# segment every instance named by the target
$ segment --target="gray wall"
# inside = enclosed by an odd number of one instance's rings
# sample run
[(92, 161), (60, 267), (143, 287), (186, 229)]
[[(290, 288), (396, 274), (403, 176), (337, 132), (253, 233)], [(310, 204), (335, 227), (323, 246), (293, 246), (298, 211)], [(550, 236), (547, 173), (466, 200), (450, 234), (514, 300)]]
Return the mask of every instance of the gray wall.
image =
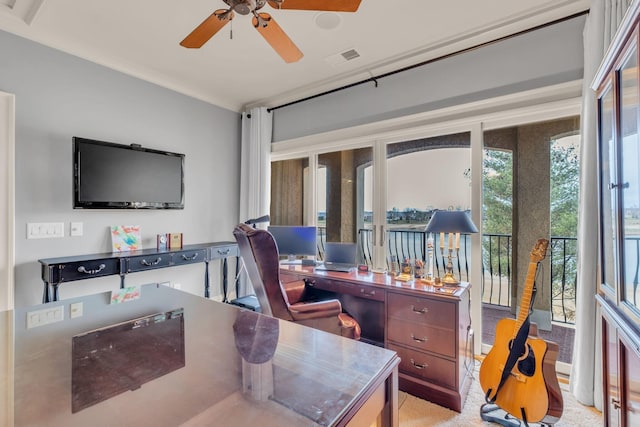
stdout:
[(583, 54), (582, 35), (585, 19), (584, 15), (566, 21), (441, 60), (378, 80), (377, 88), (370, 82), (331, 94), (275, 110), (274, 115), (274, 141), (281, 141), (302, 136), (399, 117), (560, 83), (581, 79), (583, 74)]
[[(144, 247), (155, 247), (155, 234), (166, 232), (183, 232), (185, 244), (233, 239), (232, 231), (239, 214), (240, 114), (194, 99), (61, 52), (0, 31), (0, 90), (16, 96), (16, 307), (40, 303), (42, 292), (38, 259), (44, 258), (105, 252), (110, 251), (109, 225), (141, 225)], [(185, 209), (168, 211), (92, 210), (73, 210), (72, 205), (72, 136), (78, 136), (185, 153)], [(182, 288), (202, 294), (204, 264), (129, 275), (126, 284), (138, 284), (169, 280), (181, 283)], [(118, 289), (119, 279), (114, 277), (67, 283), (60, 287), (61, 298)], [(26, 240), (26, 229), (29, 222), (65, 222), (65, 238)], [(69, 237), (70, 221), (84, 223), (83, 237)], [(218, 265), (212, 267), (214, 295), (218, 290)]]

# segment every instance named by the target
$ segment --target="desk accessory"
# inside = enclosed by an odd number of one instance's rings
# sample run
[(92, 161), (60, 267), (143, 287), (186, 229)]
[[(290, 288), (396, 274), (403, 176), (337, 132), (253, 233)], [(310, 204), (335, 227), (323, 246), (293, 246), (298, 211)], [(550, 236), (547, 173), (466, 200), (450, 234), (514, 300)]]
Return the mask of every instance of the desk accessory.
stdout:
[(112, 241), (112, 248), (113, 252), (131, 251), (141, 249), (141, 230), (139, 225), (121, 225), (117, 226), (111, 226), (110, 232)]
[(181, 249), (183, 245), (183, 237), (182, 233), (170, 233), (169, 236), (169, 249)]
[[(445, 253), (445, 233), (448, 233), (448, 249), (447, 264), (445, 268), (445, 275), (441, 280), (444, 285), (456, 285), (460, 282), (453, 274), (453, 269), (452, 258), (457, 258), (459, 253), (460, 239), (460, 233), (477, 233), (478, 230), (465, 211), (447, 211), (442, 210), (435, 211), (425, 230), (428, 233), (440, 233), (440, 250), (444, 259)], [(455, 236), (455, 255), (453, 254), (454, 248), (454, 234)]]
[(169, 244), (169, 235), (167, 234), (158, 234), (157, 237), (157, 249), (163, 251), (169, 249), (168, 242)]

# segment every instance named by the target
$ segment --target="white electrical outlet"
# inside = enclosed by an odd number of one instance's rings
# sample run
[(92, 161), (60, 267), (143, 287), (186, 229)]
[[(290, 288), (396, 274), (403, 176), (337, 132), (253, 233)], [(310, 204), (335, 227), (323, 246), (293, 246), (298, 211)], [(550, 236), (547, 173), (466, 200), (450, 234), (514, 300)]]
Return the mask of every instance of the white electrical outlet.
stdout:
[(75, 237), (78, 236), (82, 236), (83, 234), (83, 223), (81, 222), (71, 222), (70, 227), (70, 235)]
[(81, 302), (77, 302), (79, 303), (74, 303), (70, 304), (70, 318), (75, 318), (83, 316), (83, 303)]

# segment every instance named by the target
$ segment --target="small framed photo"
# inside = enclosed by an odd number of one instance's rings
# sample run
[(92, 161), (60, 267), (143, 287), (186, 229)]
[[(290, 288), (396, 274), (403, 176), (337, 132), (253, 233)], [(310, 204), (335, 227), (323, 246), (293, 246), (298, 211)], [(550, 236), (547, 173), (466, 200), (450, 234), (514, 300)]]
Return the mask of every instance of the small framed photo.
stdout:
[(182, 233), (170, 233), (169, 236), (169, 249), (181, 249), (183, 245), (183, 237)]
[(169, 248), (169, 235), (167, 234), (158, 234), (157, 237), (157, 249), (162, 251), (170, 249)]

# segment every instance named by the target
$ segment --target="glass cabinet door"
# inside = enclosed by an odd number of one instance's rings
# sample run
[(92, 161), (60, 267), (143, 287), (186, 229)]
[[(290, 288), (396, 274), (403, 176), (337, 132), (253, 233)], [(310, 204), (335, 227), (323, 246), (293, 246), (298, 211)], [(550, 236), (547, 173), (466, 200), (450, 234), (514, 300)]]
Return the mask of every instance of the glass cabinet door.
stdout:
[(638, 285), (640, 273), (640, 172), (638, 166), (640, 162), (640, 151), (638, 145), (638, 115), (639, 97), (637, 47), (635, 43), (628, 53), (618, 72), (620, 96), (620, 180), (613, 185), (621, 191), (621, 204), (622, 222), (621, 226), (623, 247), (623, 268), (621, 292), (620, 298), (634, 310), (640, 308), (640, 300), (638, 290)]
[(617, 191), (613, 190), (612, 184), (617, 182), (617, 161), (614, 129), (614, 98), (610, 81), (598, 101), (598, 107), (600, 118), (600, 139), (601, 201), (602, 206), (601, 219), (601, 266), (602, 282), (608, 292), (613, 294), (615, 290), (616, 278), (618, 273), (617, 250)]

